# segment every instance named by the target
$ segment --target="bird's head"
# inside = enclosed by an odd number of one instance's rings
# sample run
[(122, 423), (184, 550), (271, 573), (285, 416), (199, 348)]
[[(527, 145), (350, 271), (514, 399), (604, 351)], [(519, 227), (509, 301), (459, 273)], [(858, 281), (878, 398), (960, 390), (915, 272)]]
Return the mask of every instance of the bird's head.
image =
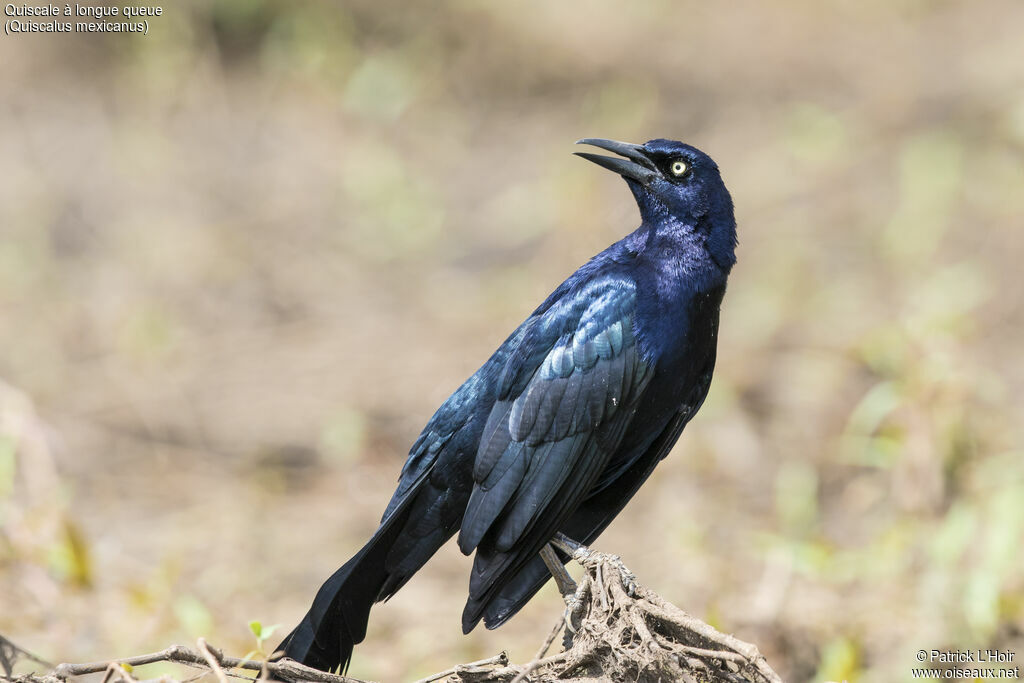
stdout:
[(660, 225), (673, 225), (702, 235), (707, 249), (715, 261), (727, 270), (735, 261), (736, 231), (731, 197), (723, 182), (717, 165), (708, 155), (696, 148), (678, 141), (655, 139), (641, 145), (588, 137), (577, 142), (617, 153), (621, 158), (581, 152), (577, 155), (615, 172), (625, 179), (635, 197), (645, 224), (655, 229)]

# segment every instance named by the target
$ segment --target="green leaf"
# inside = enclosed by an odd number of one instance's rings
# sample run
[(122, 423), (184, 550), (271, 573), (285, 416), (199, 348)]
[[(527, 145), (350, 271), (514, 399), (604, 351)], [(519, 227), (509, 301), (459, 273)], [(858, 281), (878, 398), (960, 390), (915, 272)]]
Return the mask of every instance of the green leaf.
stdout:
[(262, 625), (260, 621), (256, 620), (251, 620), (248, 624), (250, 630), (256, 638), (261, 639), (262, 637)]
[(281, 627), (281, 624), (276, 624), (262, 628), (262, 634), (261, 639), (266, 639), (271, 637), (275, 631)]

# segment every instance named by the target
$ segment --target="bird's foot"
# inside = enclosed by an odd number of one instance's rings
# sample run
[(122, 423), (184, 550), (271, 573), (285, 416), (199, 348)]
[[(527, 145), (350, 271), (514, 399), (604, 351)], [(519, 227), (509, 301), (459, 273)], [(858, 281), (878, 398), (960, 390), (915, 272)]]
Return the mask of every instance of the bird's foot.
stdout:
[(565, 616), (565, 621), (567, 629), (573, 633), (577, 632), (580, 625), (587, 602), (586, 597), (589, 587), (585, 582), (581, 582), (573, 593), (562, 595), (566, 605)]
[(623, 588), (628, 596), (632, 598), (636, 598), (636, 591), (637, 587), (635, 575), (626, 567), (619, 556), (615, 555), (602, 555), (601, 560), (614, 567), (620, 577)]
[(630, 597), (635, 597), (636, 585), (635, 575), (626, 567), (619, 556), (611, 554), (607, 554), (594, 551), (559, 532), (551, 539), (550, 544), (562, 551), (567, 553), (580, 565), (585, 567), (603, 563), (612, 565), (622, 578), (623, 588)]
[[(619, 556), (594, 551), (561, 533), (556, 533), (540, 553), (555, 579), (566, 606), (563, 618), (565, 625), (563, 644), (566, 649), (572, 647), (573, 640), (582, 623), (583, 617), (589, 603), (589, 593), (595, 589), (604, 595), (605, 582), (612, 571), (616, 575), (625, 593), (631, 598), (636, 598), (637, 585), (635, 576), (624, 564)], [(557, 554), (556, 549), (568, 555), (587, 570), (587, 574), (578, 584), (572, 580)]]
[(590, 556), (592, 551), (582, 544), (572, 539), (560, 532), (556, 532), (550, 542), (550, 544), (572, 556), (576, 560), (582, 564), (582, 561)]
[(568, 650), (572, 647), (575, 635), (579, 631), (587, 604), (586, 594), (589, 589), (587, 581), (580, 582), (574, 592), (563, 595), (566, 607), (563, 617), (565, 628), (563, 639), (563, 648)]

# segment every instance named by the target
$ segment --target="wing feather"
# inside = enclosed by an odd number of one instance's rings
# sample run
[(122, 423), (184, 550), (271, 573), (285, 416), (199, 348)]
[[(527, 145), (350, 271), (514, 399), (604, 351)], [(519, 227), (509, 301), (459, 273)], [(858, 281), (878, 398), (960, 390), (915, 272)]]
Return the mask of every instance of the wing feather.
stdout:
[(476, 597), (498, 586), (506, 574), (529, 560), (586, 495), (619, 443), (633, 415), (630, 409), (644, 389), (634, 383), (649, 374), (632, 330), (636, 286), (629, 280), (608, 277), (560, 301), (527, 323), (529, 327), (501, 372), (497, 400), (489, 416), (474, 467), (474, 485), (459, 534), (459, 547), (467, 554), (477, 549), (470, 595)]

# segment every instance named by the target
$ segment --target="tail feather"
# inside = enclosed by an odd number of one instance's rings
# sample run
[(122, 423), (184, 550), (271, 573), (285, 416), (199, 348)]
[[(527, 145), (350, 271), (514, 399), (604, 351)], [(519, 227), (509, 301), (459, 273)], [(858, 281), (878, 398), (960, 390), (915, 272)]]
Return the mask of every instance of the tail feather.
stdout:
[(308, 612), (297, 627), (277, 646), (286, 656), (306, 665), (325, 671), (347, 670), (354, 646), (365, 638), (369, 614), (373, 604), (389, 594), (383, 589), (402, 585), (437, 548), (424, 555), (408, 575), (397, 576), (388, 571), (387, 561), (389, 553), (405, 531), (409, 522), (414, 503), (426, 476), (421, 476), (420, 481), (410, 488), (399, 505), (385, 518), (375, 534), (361, 550), (333, 574), (320, 588)]
[[(494, 629), (516, 614), (552, 576), (539, 554), (532, 559), (490, 599), (475, 600), (471, 598), (467, 601), (466, 612), (472, 614), (474, 619), (471, 623), (475, 625), (482, 616), (487, 629)], [(563, 553), (557, 552), (561, 559), (567, 560)]]
[[(282, 642), (277, 649), (285, 651), (285, 655), (304, 664), (324, 671), (345, 670), (351, 657), (354, 646), (364, 639), (370, 610), (380, 586), (375, 586), (372, 571), (361, 571), (360, 564), (368, 556), (361, 551), (327, 580), (319, 590), (311, 608), (299, 624)], [(355, 586), (356, 581), (361, 581), (363, 585)]]

